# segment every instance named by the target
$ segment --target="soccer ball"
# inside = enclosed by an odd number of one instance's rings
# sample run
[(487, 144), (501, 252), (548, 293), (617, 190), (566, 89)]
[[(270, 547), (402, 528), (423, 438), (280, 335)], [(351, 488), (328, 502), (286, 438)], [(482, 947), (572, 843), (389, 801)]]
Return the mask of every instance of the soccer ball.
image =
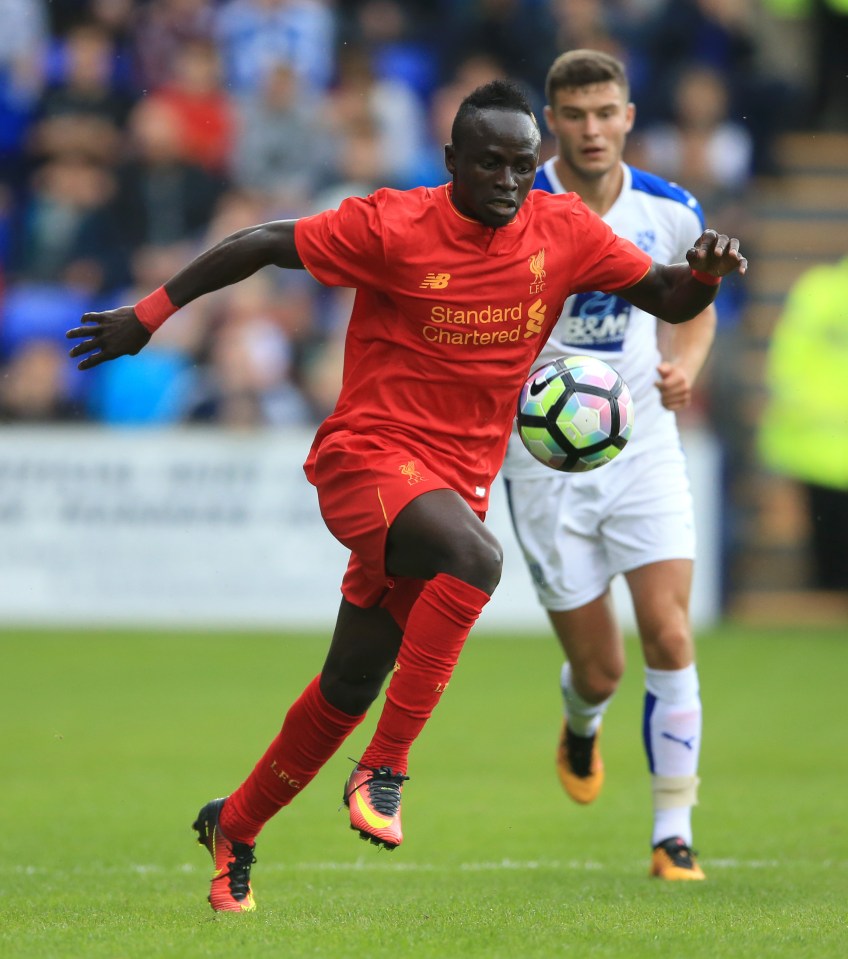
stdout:
[(628, 386), (614, 369), (600, 359), (582, 355), (558, 359), (530, 374), (520, 393), (517, 415), (518, 432), (526, 448), (539, 461), (556, 470), (571, 472), (582, 472), (595, 469), (609, 462), (619, 454), (631, 436), (634, 422), (634, 406)]

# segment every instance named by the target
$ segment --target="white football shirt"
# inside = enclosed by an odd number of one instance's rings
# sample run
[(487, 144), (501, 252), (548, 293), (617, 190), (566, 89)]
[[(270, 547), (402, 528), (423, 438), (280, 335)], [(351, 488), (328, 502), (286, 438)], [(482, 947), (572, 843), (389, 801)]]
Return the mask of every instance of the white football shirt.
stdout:
[[(662, 407), (656, 385), (661, 358), (657, 342), (657, 320), (615, 294), (597, 291), (575, 294), (566, 300), (562, 313), (533, 368), (537, 368), (560, 356), (585, 355), (598, 357), (616, 369), (630, 388), (635, 407), (635, 428), (628, 446), (636, 448), (648, 443), (673, 442), (676, 436), (675, 415)], [(603, 219), (616, 233), (629, 239), (657, 262), (669, 264), (685, 262), (685, 254), (704, 230), (704, 217), (698, 201), (683, 188), (660, 177), (622, 163), (623, 182), (620, 194)], [(523, 448), (516, 435), (511, 442), (503, 472), (507, 478), (536, 470), (540, 465)], [(550, 158), (538, 170), (533, 187), (553, 193), (568, 193), (567, 186), (561, 183), (555, 171), (555, 158)]]

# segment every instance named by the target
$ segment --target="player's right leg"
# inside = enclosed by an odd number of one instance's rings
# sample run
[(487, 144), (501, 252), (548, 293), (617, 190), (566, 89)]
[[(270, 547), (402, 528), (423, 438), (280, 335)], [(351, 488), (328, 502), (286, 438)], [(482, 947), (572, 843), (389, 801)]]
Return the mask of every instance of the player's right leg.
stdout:
[(604, 548), (599, 532), (599, 505), (602, 501), (591, 482), (550, 471), (534, 470), (532, 474), (519, 475), (507, 483), (508, 500), (513, 524), (542, 606), (546, 609), (567, 660), (560, 675), (564, 714), (557, 742), (556, 765), (563, 788), (577, 802), (586, 804), (596, 798), (603, 782), (603, 767), (598, 746), (598, 735), (602, 716), (617, 686), (624, 667), (622, 644), (609, 593), (609, 576)]
[(604, 782), (604, 768), (599, 746), (602, 718), (616, 690), (624, 669), (624, 654), (621, 636), (614, 614), (608, 589), (604, 594), (576, 609), (549, 612), (549, 616), (566, 657), (560, 676), (564, 715), (556, 756), (557, 771), (563, 788), (574, 801), (585, 804), (595, 801)]

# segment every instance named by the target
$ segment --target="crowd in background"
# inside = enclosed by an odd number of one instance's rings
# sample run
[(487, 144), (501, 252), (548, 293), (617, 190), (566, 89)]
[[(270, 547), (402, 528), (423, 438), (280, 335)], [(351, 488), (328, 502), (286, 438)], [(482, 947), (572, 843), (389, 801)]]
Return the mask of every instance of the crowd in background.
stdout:
[[(845, 29), (848, 4), (803, 0), (404, 0), (0, 0), (0, 422), (215, 423), (233, 426), (314, 424), (331, 409), (337, 392), (350, 292), (321, 290), (305, 273), (271, 270), (191, 304), (171, 319), (139, 357), (79, 374), (68, 359), (64, 333), (85, 312), (134, 302), (163, 282), (192, 256), (233, 231), (254, 223), (309, 214), (385, 185), (403, 188), (444, 183), (443, 148), (457, 104), (473, 87), (499, 75), (521, 80), (541, 114), (545, 73), (557, 53), (573, 47), (600, 47), (624, 59), (638, 113), (629, 159), (688, 187), (702, 201), (709, 223), (744, 236), (744, 197), (752, 176), (775, 172), (772, 144), (788, 126), (828, 129), (845, 114), (828, 75), (840, 53), (817, 55)], [(729, 284), (719, 305), (723, 323), (734, 323), (740, 291)]]

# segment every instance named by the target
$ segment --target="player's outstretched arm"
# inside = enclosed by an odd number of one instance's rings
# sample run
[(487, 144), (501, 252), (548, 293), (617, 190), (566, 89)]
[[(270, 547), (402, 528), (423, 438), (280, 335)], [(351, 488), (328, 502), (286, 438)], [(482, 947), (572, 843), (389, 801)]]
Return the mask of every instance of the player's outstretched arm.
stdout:
[(725, 276), (737, 270), (743, 276), (747, 271), (747, 259), (739, 252), (739, 240), (707, 229), (686, 253), (687, 264), (666, 265), (654, 263), (643, 279), (631, 287), (615, 292), (634, 305), (670, 323), (685, 322), (703, 312), (715, 299), (720, 281)]
[(152, 294), (134, 306), (123, 306), (109, 311), (83, 314), (82, 325), (66, 332), (67, 338), (82, 340), (70, 349), (71, 358), (84, 357), (77, 367), (84, 370), (125, 355), (135, 355), (148, 343), (153, 332), (176, 310), (202, 295), (235, 283), (270, 265), (294, 269), (304, 269), (294, 242), (295, 220), (271, 222), (250, 227), (232, 234), (196, 258)]

